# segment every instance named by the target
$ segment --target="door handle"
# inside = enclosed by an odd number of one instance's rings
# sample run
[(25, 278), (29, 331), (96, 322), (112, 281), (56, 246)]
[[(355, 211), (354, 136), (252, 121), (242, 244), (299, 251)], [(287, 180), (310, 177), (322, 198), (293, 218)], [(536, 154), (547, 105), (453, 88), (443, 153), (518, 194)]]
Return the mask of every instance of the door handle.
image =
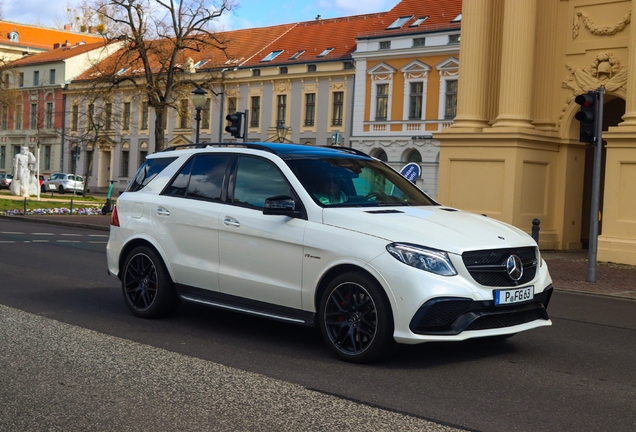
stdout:
[(161, 216), (169, 216), (170, 214), (170, 213), (167, 209), (163, 208), (157, 208), (156, 211), (157, 214)]
[(225, 217), (224, 220), (224, 225), (228, 226), (239, 227), (240, 227), (240, 223), (235, 219), (230, 217)]

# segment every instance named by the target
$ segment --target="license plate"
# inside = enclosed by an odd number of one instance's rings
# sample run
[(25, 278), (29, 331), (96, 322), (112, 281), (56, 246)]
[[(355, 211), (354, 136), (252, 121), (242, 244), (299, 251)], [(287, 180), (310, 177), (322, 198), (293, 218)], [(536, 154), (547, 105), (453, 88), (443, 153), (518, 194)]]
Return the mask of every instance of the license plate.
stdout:
[(533, 286), (530, 286), (522, 288), (505, 290), (494, 290), (494, 301), (496, 306), (513, 304), (525, 302), (533, 300), (534, 295), (534, 291)]
[(54, 184), (50, 184), (48, 185), (49, 189), (54, 190), (56, 189), (56, 186)]

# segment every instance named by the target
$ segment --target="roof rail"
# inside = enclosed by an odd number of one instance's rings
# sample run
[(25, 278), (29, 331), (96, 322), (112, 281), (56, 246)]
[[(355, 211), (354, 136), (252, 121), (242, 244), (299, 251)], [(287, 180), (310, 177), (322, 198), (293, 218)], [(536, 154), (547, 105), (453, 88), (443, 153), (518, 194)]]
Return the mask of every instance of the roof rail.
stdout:
[(320, 146), (318, 147), (333, 149), (340, 150), (344, 152), (351, 153), (356, 155), (365, 156), (369, 157), (370, 156), (366, 153), (362, 151), (352, 148), (347, 147), (331, 146)]
[(262, 150), (267, 151), (271, 153), (276, 153), (274, 150), (264, 145), (256, 143), (193, 143), (189, 144), (182, 144), (168, 147), (161, 152), (164, 152), (176, 150), (182, 148), (193, 148), (198, 149), (211, 147), (218, 148), (249, 148)]

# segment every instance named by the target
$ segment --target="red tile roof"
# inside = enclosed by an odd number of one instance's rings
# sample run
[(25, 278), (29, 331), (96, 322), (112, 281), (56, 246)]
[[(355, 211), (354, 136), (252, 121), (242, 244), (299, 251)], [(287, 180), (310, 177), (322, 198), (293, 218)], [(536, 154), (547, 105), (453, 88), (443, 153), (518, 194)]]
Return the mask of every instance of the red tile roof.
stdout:
[[(7, 21), (0, 21), (0, 43), (6, 45), (12, 45), (18, 48), (32, 48), (38, 50), (45, 51), (52, 50), (55, 43), (62, 44), (66, 42), (72, 45), (76, 44), (82, 41), (89, 43), (97, 42), (103, 40), (101, 36), (88, 33), (79, 33), (43, 27), (15, 23)], [(19, 34), (19, 38), (17, 42), (10, 41), (8, 34), (15, 31)]]
[[(462, 0), (403, 0), (381, 18), (383, 19), (377, 21), (375, 27), (368, 33), (360, 36), (382, 36), (395, 34), (421, 32), (457, 28), (460, 26), (461, 22), (452, 22), (461, 12)], [(401, 27), (394, 29), (388, 29), (395, 21), (402, 17), (410, 17)], [(412, 26), (418, 18), (428, 17), (419, 26)]]
[(58, 48), (54, 50), (33, 55), (26, 56), (20, 59), (11, 62), (11, 66), (18, 67), (62, 61), (93, 50), (105, 46), (105, 42), (101, 42), (86, 44), (81, 44)]

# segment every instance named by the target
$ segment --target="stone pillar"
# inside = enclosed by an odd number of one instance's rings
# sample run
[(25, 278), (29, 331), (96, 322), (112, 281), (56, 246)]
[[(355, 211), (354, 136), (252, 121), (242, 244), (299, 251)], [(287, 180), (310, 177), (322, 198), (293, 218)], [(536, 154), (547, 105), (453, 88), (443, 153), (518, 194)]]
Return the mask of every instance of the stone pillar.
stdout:
[(460, 74), (458, 91), (457, 114), (455, 118), (453, 128), (465, 128), (478, 129), (486, 127), (488, 122), (487, 108), (488, 76), (490, 55), (487, 51), (490, 46), (489, 39), (492, 26), (488, 24), (492, 18), (492, 0), (465, 0), (462, 7), (462, 24), (460, 48), (460, 71), (466, 71)]
[(536, 0), (505, 0), (503, 39), (499, 109), (499, 114), (493, 127), (524, 128), (535, 128), (531, 123), (532, 94), (534, 55), (535, 46)]
[[(636, 46), (636, 26), (633, 18), (629, 26), (630, 26), (630, 33), (628, 45), (629, 49), (628, 60), (628, 75), (626, 89), (626, 102), (625, 113), (623, 117), (623, 122), (619, 124), (619, 127), (629, 127), (636, 128)], [(631, 10), (636, 13), (636, 0), (632, 0), (632, 5)]]

